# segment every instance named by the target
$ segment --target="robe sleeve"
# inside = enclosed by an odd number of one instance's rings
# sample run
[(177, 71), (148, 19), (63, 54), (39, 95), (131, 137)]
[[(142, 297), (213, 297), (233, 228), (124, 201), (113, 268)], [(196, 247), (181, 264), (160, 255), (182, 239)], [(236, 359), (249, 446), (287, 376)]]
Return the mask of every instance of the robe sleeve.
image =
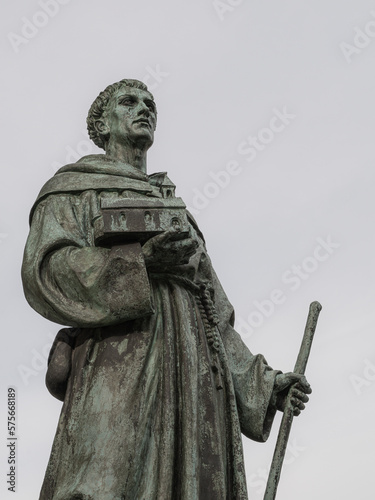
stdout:
[(109, 249), (95, 246), (93, 222), (100, 214), (98, 207), (98, 194), (94, 191), (86, 191), (80, 195), (64, 194), (54, 194), (41, 201), (35, 210), (24, 254), (22, 277), (25, 295), (30, 305), (39, 313), (48, 319), (60, 324), (78, 327), (101, 327), (120, 323), (148, 315), (153, 311), (150, 285), (140, 243), (126, 244)]
[(227, 362), (233, 384), (241, 432), (249, 438), (256, 441), (265, 442), (268, 438), (276, 411), (276, 404), (274, 392), (275, 377), (281, 372), (270, 367), (265, 359), (261, 354), (253, 355), (249, 350), (238, 333), (233, 329), (234, 319), (234, 311), (213, 270), (212, 275), (215, 294), (215, 304), (219, 319), (219, 329), (223, 343)]

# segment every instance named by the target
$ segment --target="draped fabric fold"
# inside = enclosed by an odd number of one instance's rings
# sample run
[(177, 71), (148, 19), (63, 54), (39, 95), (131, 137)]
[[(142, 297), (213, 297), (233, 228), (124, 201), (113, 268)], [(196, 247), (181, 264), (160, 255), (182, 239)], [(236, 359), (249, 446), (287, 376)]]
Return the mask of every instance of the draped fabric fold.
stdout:
[(52, 393), (64, 402), (40, 498), (44, 500), (246, 500), (247, 496), (241, 437), (241, 432), (257, 441), (266, 441), (276, 411), (272, 398), (276, 371), (272, 370), (261, 355), (252, 355), (233, 328), (233, 310), (213, 270), (200, 232), (191, 218), (191, 232), (200, 242), (199, 248), (188, 264), (171, 268), (164, 275), (147, 272), (140, 244), (134, 243), (112, 249), (95, 246), (93, 222), (100, 214), (100, 199), (126, 197), (141, 199), (161, 196), (150, 178), (129, 166), (113, 163), (101, 156), (92, 155), (62, 169), (43, 189), (33, 209), (31, 228), (24, 256), (23, 280), (26, 297), (34, 309), (52, 321), (67, 326), (57, 337), (51, 352), (47, 375), (47, 385)]

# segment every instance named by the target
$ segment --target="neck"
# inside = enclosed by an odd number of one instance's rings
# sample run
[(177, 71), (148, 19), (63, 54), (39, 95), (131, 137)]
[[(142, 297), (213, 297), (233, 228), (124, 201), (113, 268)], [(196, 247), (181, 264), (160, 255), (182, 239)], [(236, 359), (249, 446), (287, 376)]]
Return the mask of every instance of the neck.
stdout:
[(106, 156), (112, 159), (124, 162), (138, 169), (142, 172), (146, 174), (147, 172), (147, 153), (148, 147), (131, 144), (126, 144), (126, 145), (115, 143), (108, 142), (106, 149)]

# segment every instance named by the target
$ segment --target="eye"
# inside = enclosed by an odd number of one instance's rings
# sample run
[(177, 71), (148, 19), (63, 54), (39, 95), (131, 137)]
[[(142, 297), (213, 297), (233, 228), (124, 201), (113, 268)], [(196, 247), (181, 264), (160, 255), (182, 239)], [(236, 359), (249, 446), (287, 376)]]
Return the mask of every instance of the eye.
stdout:
[(133, 97), (127, 96), (119, 101), (119, 104), (127, 106), (130, 106), (134, 104), (135, 103), (135, 99)]
[(149, 101), (147, 102), (146, 103), (147, 107), (152, 111), (155, 112), (156, 107), (155, 106), (154, 102), (150, 101)]

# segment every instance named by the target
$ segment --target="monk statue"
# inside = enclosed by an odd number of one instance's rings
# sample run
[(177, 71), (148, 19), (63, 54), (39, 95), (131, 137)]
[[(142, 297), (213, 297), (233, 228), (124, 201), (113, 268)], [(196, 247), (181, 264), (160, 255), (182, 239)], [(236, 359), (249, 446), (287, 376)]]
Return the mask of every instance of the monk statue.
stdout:
[(30, 231), (25, 250), (22, 272), (25, 295), (32, 308), (49, 320), (64, 326), (58, 333), (50, 352), (46, 377), (47, 388), (63, 405), (39, 500), (244, 500), (248, 498), (241, 435), (260, 442), (267, 440), (277, 410), (283, 411), (288, 392), (293, 391), (294, 415), (303, 410), (311, 389), (304, 376), (272, 369), (261, 354), (252, 355), (234, 328), (234, 312), (211, 265), (202, 233), (181, 199), (175, 196), (175, 187), (165, 172), (147, 175), (147, 152), (154, 140), (157, 112), (153, 96), (141, 81), (124, 79), (107, 87), (92, 103), (87, 120), (89, 136), (105, 154), (85, 156), (75, 163), (64, 166), (44, 185), (31, 211)]

